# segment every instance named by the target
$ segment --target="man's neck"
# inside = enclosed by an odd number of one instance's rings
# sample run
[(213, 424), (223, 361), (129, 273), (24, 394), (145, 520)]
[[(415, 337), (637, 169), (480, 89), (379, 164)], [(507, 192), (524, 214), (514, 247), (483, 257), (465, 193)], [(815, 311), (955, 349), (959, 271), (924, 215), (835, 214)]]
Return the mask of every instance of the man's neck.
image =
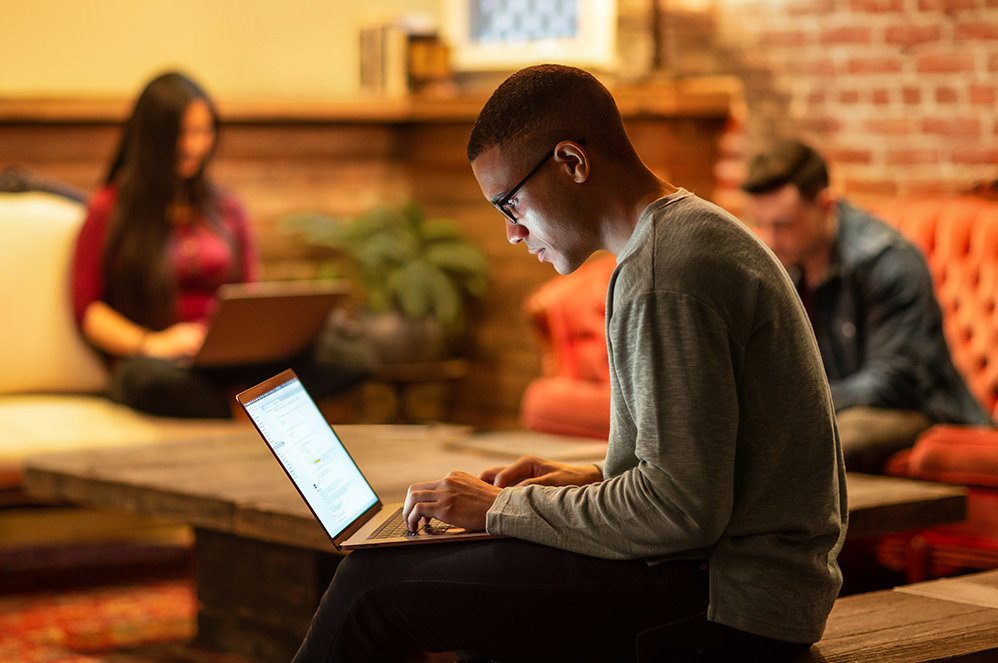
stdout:
[(832, 262), (832, 256), (838, 232), (838, 224), (834, 206), (829, 212), (828, 230), (824, 238), (802, 262), (800, 266), (802, 274), (802, 280), (808, 290), (814, 290), (826, 279)]
[(812, 291), (816, 289), (825, 279), (828, 269), (830, 263), (828, 254), (826, 253), (813, 259), (804, 262), (800, 267), (802, 278), (802, 282), (807, 290)]
[(676, 193), (679, 189), (667, 182), (656, 177), (649, 172), (650, 177), (644, 182), (636, 182), (639, 186), (634, 188), (634, 195), (625, 199), (619, 212), (615, 217), (614, 223), (609, 224), (604, 235), (605, 248), (614, 255), (618, 255), (632, 235), (643, 211), (652, 203), (666, 196)]

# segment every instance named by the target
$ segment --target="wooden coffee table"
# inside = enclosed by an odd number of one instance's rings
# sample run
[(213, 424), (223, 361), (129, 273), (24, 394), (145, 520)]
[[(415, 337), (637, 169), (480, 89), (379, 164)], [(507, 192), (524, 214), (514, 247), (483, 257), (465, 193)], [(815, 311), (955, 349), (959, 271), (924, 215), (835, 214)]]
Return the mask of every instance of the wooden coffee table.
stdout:
[[(166, 518), (193, 526), (195, 532), (196, 580), (199, 601), (198, 640), (210, 647), (240, 654), (263, 663), (289, 660), (306, 631), (313, 612), (340, 557), (262, 441), (248, 425), (245, 432), (198, 442), (181, 442), (131, 448), (109, 448), (45, 455), (27, 459), (24, 470), (25, 490), (45, 498)], [(476, 474), (488, 467), (508, 463), (510, 459), (448, 448), (443, 442), (464, 439), (470, 431), (460, 426), (337, 426), (337, 431), (383, 501), (401, 501), (410, 482), (440, 477), (454, 468)], [(879, 476), (849, 475), (850, 519), (848, 538), (867, 537), (962, 520), (966, 512), (966, 491), (961, 487)], [(539, 456), (571, 449), (571, 442), (527, 432), (489, 433), (488, 446), (495, 446), (496, 436), (507, 435), (511, 448), (536, 448)], [(598, 451), (591, 440), (580, 441), (586, 450)]]

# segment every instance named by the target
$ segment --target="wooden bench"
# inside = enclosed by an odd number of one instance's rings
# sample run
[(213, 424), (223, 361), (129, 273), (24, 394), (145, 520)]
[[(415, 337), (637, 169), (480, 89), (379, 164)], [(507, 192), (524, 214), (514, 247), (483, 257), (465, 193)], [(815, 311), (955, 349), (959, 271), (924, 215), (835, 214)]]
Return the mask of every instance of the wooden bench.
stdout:
[(829, 618), (824, 637), (798, 663), (926, 663), (940, 661), (968, 663), (993, 663), (998, 660), (998, 570), (907, 585), (893, 589), (843, 597), (837, 600)]

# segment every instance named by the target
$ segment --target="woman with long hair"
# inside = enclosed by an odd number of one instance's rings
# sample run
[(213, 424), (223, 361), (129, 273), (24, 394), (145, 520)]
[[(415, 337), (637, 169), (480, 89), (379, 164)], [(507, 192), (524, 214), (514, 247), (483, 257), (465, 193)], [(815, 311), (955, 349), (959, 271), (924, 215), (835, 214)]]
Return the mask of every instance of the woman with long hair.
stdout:
[[(186, 360), (194, 356), (204, 341), (208, 320), (216, 304), (218, 287), (226, 283), (252, 281), (258, 278), (258, 257), (247, 217), (238, 199), (214, 185), (205, 172), (215, 150), (219, 121), (215, 107), (207, 93), (191, 78), (177, 71), (156, 76), (141, 92), (128, 119), (102, 188), (93, 196), (77, 242), (74, 265), (74, 311), (84, 338), (106, 357), (111, 367), (111, 399), (143, 411), (166, 416), (224, 418), (232, 415), (231, 391), (264, 376), (272, 367), (240, 367), (220, 369), (193, 369)], [(335, 366), (314, 366), (310, 360), (301, 369), (319, 397), (358, 382), (364, 375)]]

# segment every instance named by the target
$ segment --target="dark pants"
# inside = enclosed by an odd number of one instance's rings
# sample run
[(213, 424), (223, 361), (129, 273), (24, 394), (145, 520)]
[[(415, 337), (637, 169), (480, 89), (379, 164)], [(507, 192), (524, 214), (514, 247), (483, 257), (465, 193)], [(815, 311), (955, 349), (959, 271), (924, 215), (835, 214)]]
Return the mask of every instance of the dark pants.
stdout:
[(604, 662), (649, 661), (700, 661), (715, 660), (701, 651), (716, 646), (738, 653), (738, 661), (755, 652), (764, 660), (777, 661), (806, 649), (806, 645), (782, 643), (708, 623), (705, 618), (707, 603), (707, 571), (703, 561), (678, 561), (649, 566), (643, 561), (615, 561), (589, 557), (513, 539), (483, 542), (439, 544), (352, 552), (340, 565), (318, 609), (294, 663), (370, 662), (418, 660), (421, 652), (461, 652), (464, 658), (486, 661)]
[(197, 369), (161, 359), (146, 357), (119, 359), (112, 369), (110, 395), (113, 400), (143, 412), (161, 416), (187, 418), (228, 418), (232, 416), (235, 394), (288, 368), (294, 368), (305, 387), (316, 401), (332, 395), (363, 382), (369, 375), (370, 369), (366, 366), (317, 361), (310, 353), (283, 363), (263, 364), (233, 367)]

